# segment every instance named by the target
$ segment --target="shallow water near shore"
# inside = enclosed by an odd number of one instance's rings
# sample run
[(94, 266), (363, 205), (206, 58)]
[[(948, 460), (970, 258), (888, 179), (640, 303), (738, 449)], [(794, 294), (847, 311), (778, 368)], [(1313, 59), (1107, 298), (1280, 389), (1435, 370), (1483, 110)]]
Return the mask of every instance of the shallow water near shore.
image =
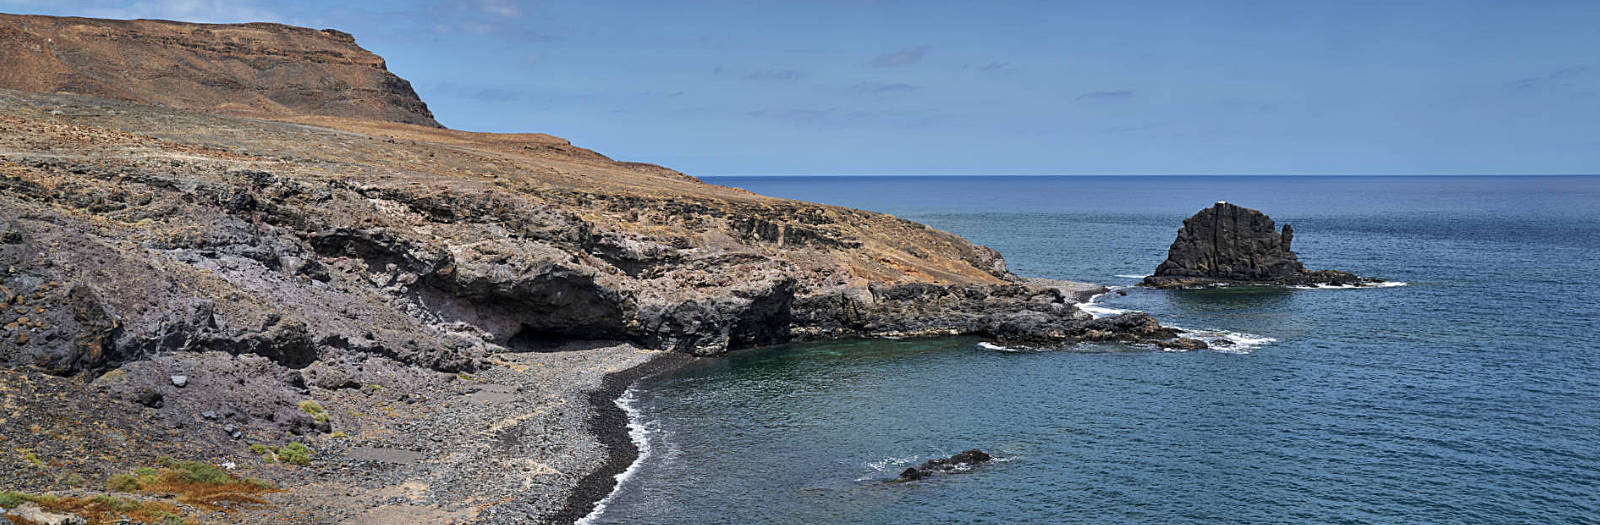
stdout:
[[(639, 387), (629, 401), (647, 451), (593, 523), (1576, 523), (1600, 520), (1600, 357), (1595, 309), (1600, 297), (1600, 177), (783, 177), (707, 179), (771, 195), (884, 211), (954, 232), (1001, 251), (1017, 274), (1130, 286), (1158, 264), (1182, 219), (1220, 199), (1259, 209), (1296, 228), (1296, 249), (1311, 268), (1335, 268), (1407, 283), (1372, 289), (1247, 288), (1171, 291), (1131, 288), (1099, 298), (1104, 313), (1137, 309), (1202, 335), (1246, 343), (1216, 350), (1173, 352), (1108, 344), (1047, 351), (998, 347), (973, 338), (841, 341), (748, 351), (697, 361)], [(907, 466), (973, 447), (1001, 458), (966, 472), (909, 483), (886, 483)]]

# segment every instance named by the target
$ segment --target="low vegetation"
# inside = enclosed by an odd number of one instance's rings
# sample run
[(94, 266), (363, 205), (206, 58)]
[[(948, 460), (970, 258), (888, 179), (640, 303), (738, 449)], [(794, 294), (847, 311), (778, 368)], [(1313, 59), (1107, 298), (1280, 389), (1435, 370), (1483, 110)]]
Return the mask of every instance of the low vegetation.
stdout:
[(255, 495), (276, 491), (277, 487), (270, 482), (254, 478), (242, 478), (234, 476), (223, 469), (206, 462), (179, 460), (163, 456), (158, 462), (161, 468), (148, 467), (137, 469), (132, 473), (112, 476), (107, 485), (110, 490), (118, 492), (135, 493), (172, 494), (178, 501), (210, 510), (225, 510), (228, 503), (265, 503)]
[(179, 508), (171, 503), (160, 501), (146, 501), (109, 495), (98, 495), (90, 497), (61, 497), (50, 495), (24, 493), (12, 491), (0, 491), (0, 508), (11, 509), (26, 503), (34, 503), (47, 512), (80, 516), (92, 524), (104, 524), (133, 522), (160, 525), (183, 525), (189, 523), (181, 517)]
[(301, 402), (297, 405), (301, 411), (312, 416), (315, 421), (319, 423), (326, 423), (330, 421), (331, 416), (319, 403), (313, 400), (306, 400)]
[(301, 442), (292, 442), (281, 447), (275, 446), (269, 446), (259, 443), (250, 445), (250, 451), (266, 460), (302, 466), (310, 466), (311, 450)]

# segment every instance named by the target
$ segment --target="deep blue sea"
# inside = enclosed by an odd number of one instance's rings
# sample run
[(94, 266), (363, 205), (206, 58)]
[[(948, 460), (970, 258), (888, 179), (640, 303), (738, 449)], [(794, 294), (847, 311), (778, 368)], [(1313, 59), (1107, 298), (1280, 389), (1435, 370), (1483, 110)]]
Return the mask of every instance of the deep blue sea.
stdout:
[[(1006, 351), (975, 339), (855, 340), (747, 351), (701, 360), (630, 392), (623, 402), (634, 414), (645, 454), (593, 522), (687, 524), (902, 523), (1600, 523), (1600, 177), (752, 177), (707, 179), (765, 194), (887, 212), (956, 233), (1001, 251), (1016, 274), (1131, 285), (1161, 262), (1183, 218), (1222, 199), (1259, 210), (1296, 228), (1295, 248), (1306, 265), (1405, 282), (1405, 286), (1368, 289), (1244, 289), (1165, 291), (1134, 288), (1102, 299), (1098, 309), (1148, 311), (1166, 324), (1252, 343), (1226, 351), (1167, 352), (1114, 345), (1081, 346), (1049, 351)], [(1002, 458), (966, 472), (910, 483), (885, 483), (908, 465), (973, 447)]]

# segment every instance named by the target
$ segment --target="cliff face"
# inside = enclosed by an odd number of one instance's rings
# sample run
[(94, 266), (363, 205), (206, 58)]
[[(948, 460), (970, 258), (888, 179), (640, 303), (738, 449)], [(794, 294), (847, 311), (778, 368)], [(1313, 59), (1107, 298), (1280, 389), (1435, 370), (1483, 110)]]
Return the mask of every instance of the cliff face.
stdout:
[(1168, 258), (1157, 267), (1153, 275), (1144, 280), (1144, 285), (1167, 288), (1234, 283), (1261, 283), (1295, 285), (1321, 284), (1344, 285), (1366, 281), (1348, 273), (1332, 270), (1308, 271), (1291, 248), (1294, 232), (1290, 225), (1285, 224), (1280, 234), (1272, 219), (1260, 211), (1219, 201), (1212, 208), (1203, 209), (1185, 220), (1169, 250)]
[(149, 20), (110, 20), (0, 14), (0, 88), (37, 92), (82, 94), (177, 108), (266, 117), (325, 115), (440, 126), (406, 81), (387, 71), (382, 58), (357, 46), (351, 35), (333, 30), (315, 30), (276, 24), (208, 25)]
[[(604, 375), (644, 360), (639, 348), (702, 355), (802, 339), (866, 336), (982, 335), (999, 341), (1046, 345), (1111, 339), (1191, 348), (1198, 344), (1140, 314), (1093, 320), (1072, 305), (1103, 288), (1016, 278), (997, 253), (951, 234), (884, 214), (766, 197), (711, 184), (660, 166), (615, 161), (547, 134), (476, 134), (438, 128), (408, 87), (342, 33), (259, 24), (237, 26), (0, 16), (0, 366), (0, 405), (20, 408), (0, 430), (0, 442), (47, 457), (116, 457), (115, 461), (71, 461), (64, 469), (0, 468), (0, 487), (59, 491), (68, 472), (97, 480), (153, 463), (160, 454), (249, 464), (293, 487), (343, 483), (330, 504), (302, 491), (275, 498), (288, 513), (248, 522), (344, 521), (420, 484), (455, 511), (495, 513), (509, 523), (581, 516), (593, 498), (562, 508), (563, 495), (598, 464), (594, 447), (581, 447), (585, 410), (570, 401)], [(244, 447), (250, 442), (283, 443), (287, 432), (313, 443), (321, 455), (308, 470), (270, 470)], [(454, 513), (425, 520), (404, 504), (369, 522), (462, 522)], [(405, 470), (375, 466), (378, 461), (413, 462)], [(315, 414), (302, 407), (312, 398), (329, 407)]]

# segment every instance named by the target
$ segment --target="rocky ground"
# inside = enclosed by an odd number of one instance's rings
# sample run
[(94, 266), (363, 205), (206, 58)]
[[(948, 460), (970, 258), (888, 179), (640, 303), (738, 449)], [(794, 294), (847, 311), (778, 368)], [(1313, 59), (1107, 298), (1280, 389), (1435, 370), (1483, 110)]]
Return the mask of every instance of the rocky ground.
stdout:
[[(106, 494), (153, 503), (172, 500), (164, 492), (111, 492), (105, 484), (112, 476), (159, 465), (162, 456), (200, 460), (226, 467), (235, 475), (267, 479), (288, 490), (260, 494), (260, 504), (240, 504), (224, 510), (179, 504), (183, 516), (198, 523), (537, 523), (562, 515), (575, 486), (610, 461), (612, 453), (590, 428), (595, 411), (588, 394), (599, 389), (606, 374), (623, 372), (663, 354), (623, 344), (581, 344), (550, 353), (514, 353), (489, 356), (494, 365), (477, 374), (426, 372), (400, 367), (375, 372), (359, 383), (305, 386), (295, 397), (320, 405), (328, 431), (289, 436), (258, 424), (203, 390), (211, 382), (233, 383), (248, 377), (207, 373), (189, 377), (182, 388), (163, 376), (163, 407), (155, 410), (111, 395), (105, 376), (93, 381), (17, 369), (0, 369), (0, 410), (4, 410), (0, 436), (8, 460), (0, 463), (0, 488), (67, 497)], [(300, 441), (311, 450), (310, 464), (299, 467), (250, 450), (254, 444), (280, 445)], [(224, 353), (181, 355), (185, 361), (228, 360)]]
[[(1140, 313), (1094, 320), (1073, 305), (1104, 289), (1079, 283), (1024, 279), (1008, 272), (1000, 254), (954, 235), (880, 213), (759, 196), (647, 164), (619, 162), (548, 135), (473, 133), (439, 128), (381, 72), (381, 62), (341, 33), (274, 26), (210, 26), (4, 17), (0, 34), (26, 34), (0, 43), (0, 64), (70, 57), (29, 71), (52, 75), (89, 74), (121, 100), (36, 91), (43, 81), (10, 68), (0, 75), (0, 364), (6, 413), (1, 415), (0, 507), (31, 505), (113, 521), (119, 516), (211, 522), (566, 522), (583, 515), (632, 457), (610, 400), (652, 355), (702, 356), (783, 342), (846, 337), (976, 335), (1008, 343), (1043, 346), (1109, 340), (1189, 348), (1202, 345)], [(288, 85), (342, 86), (318, 103), (251, 102), (226, 79), (261, 81), (267, 70), (299, 72)], [(167, 90), (117, 60), (162, 52), (165, 45), (190, 63), (180, 100), (150, 98)], [(237, 102), (211, 108), (193, 101), (217, 97)], [(395, 89), (370, 97), (369, 82)], [(53, 46), (49, 57), (27, 43)]]

